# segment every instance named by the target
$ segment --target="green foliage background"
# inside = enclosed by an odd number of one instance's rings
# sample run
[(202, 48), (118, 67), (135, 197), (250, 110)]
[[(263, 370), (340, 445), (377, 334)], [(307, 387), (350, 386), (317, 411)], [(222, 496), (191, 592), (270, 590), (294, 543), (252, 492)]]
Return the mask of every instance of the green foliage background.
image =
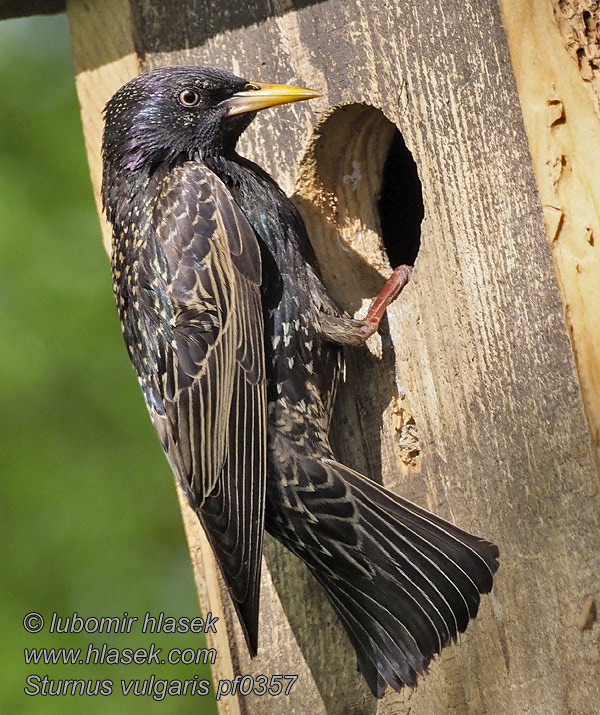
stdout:
[(149, 697), (27, 697), (23, 692), (29, 672), (56, 678), (112, 679), (115, 693), (120, 693), (120, 678), (190, 679), (209, 675), (203, 666), (25, 666), (23, 648), (58, 647), (87, 649), (88, 644), (127, 647), (197, 648), (204, 644), (198, 635), (142, 635), (135, 625), (131, 634), (49, 634), (47, 627), (38, 635), (28, 635), (21, 624), (26, 613), (37, 610), (49, 621), (51, 614), (91, 616), (165, 614), (199, 616), (173, 481), (150, 424), (135, 377), (127, 359), (113, 303), (108, 261), (104, 252), (87, 167), (72, 68), (66, 16), (0, 21), (0, 396), (0, 466), (2, 477), (0, 557), (3, 567), (0, 607), (2, 626), (0, 713), (215, 713), (214, 697), (168, 697), (158, 702)]

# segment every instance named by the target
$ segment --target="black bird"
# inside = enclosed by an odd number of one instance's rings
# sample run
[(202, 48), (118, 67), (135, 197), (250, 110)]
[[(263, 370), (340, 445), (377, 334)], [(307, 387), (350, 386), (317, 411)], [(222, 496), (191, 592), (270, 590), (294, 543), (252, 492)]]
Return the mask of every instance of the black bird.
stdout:
[(152, 70), (133, 79), (116, 93), (105, 107), (103, 206), (113, 229), (112, 264), (115, 294), (125, 340), (153, 422), (174, 473), (207, 534), (238, 613), (252, 656), (257, 650), (259, 589), (263, 528), (304, 560), (331, 600), (355, 648), (359, 666), (375, 696), (382, 697), (386, 683), (398, 690), (406, 684), (414, 686), (434, 655), (458, 636), (477, 613), (481, 593), (490, 592), (499, 549), (401, 498), (335, 460), (327, 437), (334, 396), (343, 361), (341, 344), (359, 344), (375, 330), (387, 304), (409, 278), (406, 268), (398, 269), (364, 322), (345, 318), (324, 288), (303, 221), (291, 201), (264, 170), (236, 153), (236, 141), (259, 109), (318, 96), (317, 92), (301, 88), (250, 82), (227, 72), (203, 67), (173, 67)]

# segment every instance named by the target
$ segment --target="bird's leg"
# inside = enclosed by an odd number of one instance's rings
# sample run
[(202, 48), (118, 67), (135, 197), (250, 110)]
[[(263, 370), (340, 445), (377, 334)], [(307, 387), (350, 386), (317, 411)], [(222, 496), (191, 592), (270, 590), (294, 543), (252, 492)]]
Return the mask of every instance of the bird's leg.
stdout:
[(324, 316), (321, 322), (322, 331), (326, 338), (334, 342), (342, 344), (358, 345), (362, 344), (377, 331), (382, 318), (390, 302), (398, 296), (408, 282), (413, 268), (407, 265), (402, 265), (395, 268), (391, 276), (387, 281), (379, 295), (373, 301), (364, 319), (359, 320), (340, 317)]
[(398, 296), (408, 282), (412, 271), (412, 266), (402, 265), (395, 268), (391, 276), (387, 281), (379, 295), (374, 300), (371, 305), (365, 318), (359, 321), (363, 323), (361, 330), (366, 340), (378, 330), (380, 322), (390, 302)]

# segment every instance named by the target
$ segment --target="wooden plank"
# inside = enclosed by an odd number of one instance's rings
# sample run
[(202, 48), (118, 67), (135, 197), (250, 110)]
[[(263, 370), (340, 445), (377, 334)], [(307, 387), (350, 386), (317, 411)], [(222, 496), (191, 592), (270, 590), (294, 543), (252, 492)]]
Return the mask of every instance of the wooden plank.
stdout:
[[(600, 589), (598, 477), (548, 245), (498, 5), (484, 0), (476, 4), (423, 2), (261, 2), (243, 6), (228, 0), (217, 6), (206, 2), (133, 0), (122, 56), (129, 57), (132, 39), (141, 69), (167, 64), (194, 63), (227, 67), (251, 79), (306, 84), (324, 92), (321, 100), (261, 114), (243, 140), (243, 150), (272, 173), (306, 213), (318, 251), (329, 256), (329, 269), (352, 253), (352, 293), (346, 276), (332, 276), (332, 286), (353, 310), (361, 305), (361, 293), (383, 281), (382, 250), (359, 234), (377, 230), (368, 192), (376, 192), (380, 150), (356, 140), (349, 166), (312, 142), (313, 127), (341, 103), (363, 102), (379, 109), (400, 129), (419, 169), (425, 213), (420, 250), (411, 284), (389, 312), (389, 333), (350, 363), (348, 382), (340, 397), (334, 440), (341, 456), (402, 494), (499, 543), (503, 557), (496, 588), (458, 647), (447, 649), (417, 690), (387, 694), (381, 703), (375, 702), (356, 673), (353, 651), (324, 597), (304, 567), (270, 539), (267, 544), (261, 611), (262, 625), (259, 656), (250, 662), (226, 596), (223, 600), (234, 669), (243, 674), (301, 673), (289, 699), (247, 697), (239, 701), (240, 712), (288, 713), (593, 713), (598, 701), (598, 628), (578, 630), (584, 603)], [(88, 2), (105, 21), (94, 29), (100, 54), (83, 62), (92, 84), (114, 74), (101, 46), (122, 23), (122, 14)], [(420, 457), (410, 464), (399, 439), (408, 415), (414, 419)], [(331, 183), (332, 211), (317, 212)], [(91, 147), (93, 172), (98, 172), (97, 141)], [(375, 121), (386, 149), (390, 133)], [(80, 93), (85, 106), (91, 93)], [(80, 24), (71, 17), (74, 35)]]
[(108, 100), (118, 88), (140, 72), (140, 65), (136, 55), (132, 37), (133, 28), (127, 0), (104, 0), (100, 2), (85, 2), (81, 0), (68, 0), (68, 9), (77, 91), (80, 103), (84, 136), (95, 199), (101, 220), (105, 249), (110, 253), (111, 239), (111, 227), (102, 215), (100, 192), (102, 174), (101, 149), (103, 126), (102, 110)]

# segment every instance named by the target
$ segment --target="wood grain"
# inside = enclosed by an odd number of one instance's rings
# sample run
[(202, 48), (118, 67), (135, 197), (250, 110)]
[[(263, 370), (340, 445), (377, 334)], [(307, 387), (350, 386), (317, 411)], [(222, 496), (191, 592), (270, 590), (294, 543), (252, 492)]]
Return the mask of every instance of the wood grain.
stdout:
[(600, 49), (596, 27), (600, 28), (600, 8), (597, 3), (565, 0), (555, 2), (502, 0), (501, 4), (527, 133), (544, 213), (553, 258), (563, 301), (593, 441), (600, 455), (600, 165), (599, 157), (600, 137)]
[[(290, 2), (278, 0), (243, 5), (227, 0), (217, 6), (205, 1), (131, 0), (131, 25), (123, 28), (124, 1), (110, 6), (104, 2), (83, 2), (104, 22), (94, 29), (94, 41), (101, 47), (118, 26), (125, 40), (122, 51), (124, 65), (88, 56), (79, 62), (77, 52), (88, 52), (77, 1), (70, 6), (73, 34), (82, 38), (75, 50), (77, 67), (85, 67), (92, 88), (97, 81), (102, 91), (134, 67), (129, 64), (132, 44), (141, 69), (165, 64), (198, 63), (229, 68), (249, 78), (313, 86), (324, 93), (323, 99), (261, 113), (243, 140), (243, 150), (275, 176), (305, 211), (316, 247), (325, 246), (333, 261), (354, 252), (351, 281), (348, 275), (332, 276), (332, 289), (355, 311), (361, 304), (358, 287), (378, 285), (388, 268), (382, 264), (382, 247), (372, 248), (378, 165), (368, 142), (354, 142), (352, 160), (358, 162), (357, 197), (344, 179), (348, 169), (344, 162), (328, 157), (326, 145), (315, 162), (313, 127), (344, 103), (371, 104), (398, 127), (419, 168), (425, 215), (412, 283), (389, 311), (387, 329), (371, 350), (350, 356), (348, 380), (340, 395), (334, 435), (337, 453), (384, 484), (466, 528), (485, 535), (500, 544), (502, 565), (492, 597), (484, 599), (479, 619), (472, 624), (458, 646), (447, 649), (415, 692), (388, 693), (381, 703), (371, 697), (358, 673), (348, 640), (316, 583), (298, 561), (270, 539), (266, 545), (259, 656), (250, 662), (226, 596), (208, 595), (206, 584), (215, 584), (210, 557), (192, 548), (204, 611), (222, 600), (233, 669), (241, 673), (301, 673), (289, 699), (247, 697), (237, 703), (241, 713), (411, 713), (411, 715), (439, 715), (441, 713), (587, 714), (596, 711), (599, 695), (599, 627), (580, 631), (581, 612), (590, 594), (598, 596), (600, 568), (598, 476), (541, 209), (505, 36), (496, 2)], [(398, 415), (403, 404), (414, 419), (421, 460), (409, 468), (405, 465), (398, 436)], [(93, 174), (98, 174), (98, 138), (91, 128), (98, 100), (80, 89), (84, 112), (89, 112), (88, 139)], [(318, 186), (331, 181), (341, 210), (334, 214), (313, 209), (319, 204)], [(371, 231), (366, 245), (353, 239), (347, 219), (358, 234)], [(193, 545), (199, 528), (185, 519)], [(334, 237), (338, 228), (345, 232), (343, 242)], [(357, 293), (347, 292), (348, 283), (356, 283)]]

